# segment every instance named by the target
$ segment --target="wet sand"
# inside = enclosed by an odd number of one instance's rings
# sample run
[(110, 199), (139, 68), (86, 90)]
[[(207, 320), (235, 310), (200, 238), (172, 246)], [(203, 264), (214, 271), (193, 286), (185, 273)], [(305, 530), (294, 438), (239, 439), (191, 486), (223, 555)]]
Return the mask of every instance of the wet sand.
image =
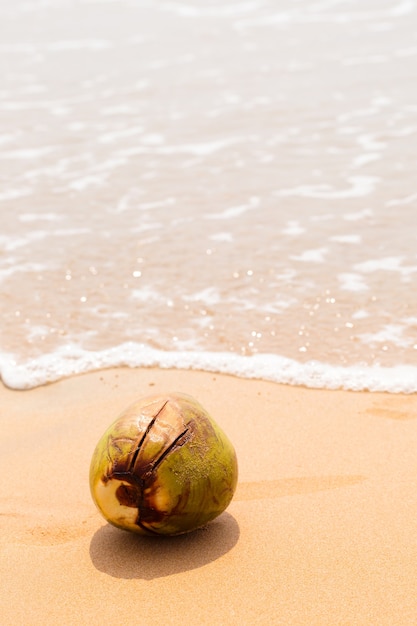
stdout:
[[(417, 396), (313, 390), (199, 372), (149, 369), (114, 369), (92, 373), (23, 392), (0, 387), (0, 468), (3, 479), (0, 495), (1, 592), (0, 613), (4, 624), (151, 624), (305, 624), (311, 625), (414, 624), (417, 611), (417, 544), (415, 531), (417, 503)], [(108, 526), (96, 509), (89, 495), (88, 472), (92, 450), (105, 428), (128, 404), (145, 394), (178, 390), (194, 395), (222, 426), (236, 447), (240, 470), (238, 490), (227, 512), (207, 527), (189, 535), (173, 538), (138, 537)]]

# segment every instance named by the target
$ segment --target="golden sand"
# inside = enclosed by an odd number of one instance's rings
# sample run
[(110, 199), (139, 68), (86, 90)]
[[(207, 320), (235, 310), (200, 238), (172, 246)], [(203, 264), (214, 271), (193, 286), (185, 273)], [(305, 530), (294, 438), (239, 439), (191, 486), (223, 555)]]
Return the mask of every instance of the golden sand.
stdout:
[[(0, 497), (0, 577), (0, 622), (6, 624), (114, 625), (127, 624), (293, 625), (374, 625), (415, 624), (417, 612), (417, 540), (417, 396), (358, 393), (310, 390), (199, 372), (140, 369), (115, 369), (87, 374), (25, 392), (0, 387), (0, 466), (2, 478)], [(240, 467), (239, 486), (229, 509), (207, 527), (185, 536), (170, 538), (139, 537), (109, 526), (96, 510), (89, 493), (88, 472), (92, 451), (103, 430), (127, 405), (145, 394), (179, 390), (195, 396), (221, 425), (235, 445)]]

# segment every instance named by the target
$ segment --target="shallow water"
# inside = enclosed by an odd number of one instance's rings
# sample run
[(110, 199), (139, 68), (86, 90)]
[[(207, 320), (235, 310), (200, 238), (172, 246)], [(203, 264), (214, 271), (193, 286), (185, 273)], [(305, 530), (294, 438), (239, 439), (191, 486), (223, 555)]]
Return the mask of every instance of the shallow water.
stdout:
[(0, 2), (0, 209), (2, 217), (0, 236), (0, 370), (5, 384), (14, 387), (33, 386), (71, 373), (115, 364), (199, 367), (316, 386), (417, 391), (416, 207), (417, 203), (417, 3), (413, 0), (281, 0), (246, 0), (212, 3), (127, 0), (18, 0), (12, 3)]

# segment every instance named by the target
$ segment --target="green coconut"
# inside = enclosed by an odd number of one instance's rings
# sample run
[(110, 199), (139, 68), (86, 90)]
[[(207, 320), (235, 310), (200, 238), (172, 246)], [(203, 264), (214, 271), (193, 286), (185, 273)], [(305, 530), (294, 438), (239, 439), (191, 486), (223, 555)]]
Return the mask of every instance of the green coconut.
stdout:
[(205, 525), (224, 511), (230, 503), (236, 487), (238, 473), (236, 453), (233, 446), (223, 431), (196, 400), (190, 396), (178, 392), (166, 395), (149, 396), (138, 401), (121, 414), (100, 439), (93, 454), (90, 470), (90, 486), (93, 499), (105, 519), (117, 527), (142, 534), (175, 535), (188, 532)]

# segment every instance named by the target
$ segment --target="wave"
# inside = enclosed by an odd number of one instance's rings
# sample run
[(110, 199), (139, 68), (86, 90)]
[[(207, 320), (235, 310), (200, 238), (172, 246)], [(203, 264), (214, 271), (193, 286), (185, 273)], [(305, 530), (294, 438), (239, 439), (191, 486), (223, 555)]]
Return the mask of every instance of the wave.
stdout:
[(321, 389), (401, 393), (413, 393), (417, 391), (417, 366), (399, 365), (391, 367), (371, 366), (360, 364), (352, 366), (339, 366), (317, 361), (311, 361), (304, 363), (278, 355), (270, 354), (256, 354), (249, 357), (227, 352), (167, 351), (155, 349), (140, 343), (127, 342), (118, 346), (98, 351), (88, 351), (73, 344), (62, 347), (53, 352), (20, 364), (12, 354), (0, 354), (0, 377), (7, 387), (18, 390), (29, 389), (57, 381), (66, 377), (112, 367), (157, 367), (165, 369), (186, 369), (228, 374), (249, 379), (257, 379), (298, 386)]

